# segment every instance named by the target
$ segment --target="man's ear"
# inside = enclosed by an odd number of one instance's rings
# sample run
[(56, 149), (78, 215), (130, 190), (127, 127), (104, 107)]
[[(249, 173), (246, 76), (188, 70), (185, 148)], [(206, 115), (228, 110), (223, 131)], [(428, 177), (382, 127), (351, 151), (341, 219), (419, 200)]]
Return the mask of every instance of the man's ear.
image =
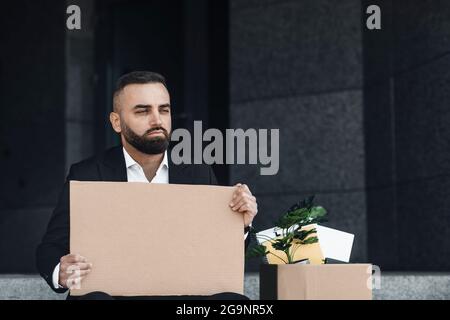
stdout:
[(111, 112), (109, 117), (111, 124), (113, 128), (116, 133), (121, 133), (120, 117), (118, 113), (114, 112)]

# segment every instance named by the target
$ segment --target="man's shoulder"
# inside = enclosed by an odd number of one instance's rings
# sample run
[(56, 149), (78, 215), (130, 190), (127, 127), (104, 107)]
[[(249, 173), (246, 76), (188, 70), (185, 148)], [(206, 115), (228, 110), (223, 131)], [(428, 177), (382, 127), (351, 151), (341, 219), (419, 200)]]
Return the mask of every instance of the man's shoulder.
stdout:
[[(97, 180), (101, 179), (99, 168), (105, 165), (115, 168), (119, 168), (121, 165), (125, 166), (123, 155), (122, 146), (115, 146), (94, 155), (88, 158), (73, 164), (70, 169), (70, 179), (75, 180)], [(174, 164), (171, 160), (169, 148), (168, 153), (168, 158), (170, 183), (206, 184), (217, 184), (217, 180), (211, 167), (206, 164)]]
[(106, 163), (114, 158), (116, 158), (121, 155), (122, 150), (122, 146), (115, 146), (97, 153), (88, 158), (82, 160), (71, 165), (70, 171), (72, 175), (78, 176), (81, 175), (86, 175), (91, 176), (97, 172), (99, 164)]

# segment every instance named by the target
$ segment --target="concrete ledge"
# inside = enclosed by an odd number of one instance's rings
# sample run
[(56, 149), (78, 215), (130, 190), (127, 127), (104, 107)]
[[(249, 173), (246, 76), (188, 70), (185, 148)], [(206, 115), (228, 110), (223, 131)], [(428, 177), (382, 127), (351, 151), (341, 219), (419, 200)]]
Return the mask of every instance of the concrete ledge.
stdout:
[(51, 290), (46, 282), (38, 275), (11, 275), (5, 274), (0, 276), (0, 299), (3, 300), (62, 300), (66, 299), (66, 294), (57, 294)]
[[(450, 273), (414, 273), (392, 272), (386, 272), (381, 274), (381, 289), (377, 290), (373, 290), (373, 300), (450, 300)], [(245, 285), (245, 294), (255, 300), (259, 299), (259, 277), (257, 273), (246, 274)]]
[[(425, 300), (429, 299), (450, 300), (450, 273), (383, 273), (381, 280), (381, 290), (374, 290), (374, 299), (379, 300)], [(0, 275), (0, 300), (8, 300), (12, 299), (19, 300), (23, 299), (34, 300), (64, 300), (67, 294), (56, 294), (50, 289), (43, 279), (36, 275)], [(259, 300), (259, 277), (257, 273), (248, 273), (245, 277), (245, 294), (253, 300)]]

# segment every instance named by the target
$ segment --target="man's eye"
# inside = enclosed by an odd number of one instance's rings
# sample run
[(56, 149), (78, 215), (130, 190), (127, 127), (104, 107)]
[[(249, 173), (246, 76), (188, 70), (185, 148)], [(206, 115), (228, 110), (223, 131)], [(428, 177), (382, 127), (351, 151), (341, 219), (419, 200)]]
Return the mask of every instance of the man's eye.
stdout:
[(135, 113), (139, 114), (146, 113), (147, 113), (147, 110), (142, 110)]
[(160, 113), (161, 112), (164, 113), (168, 113), (169, 111), (169, 109), (161, 109)]

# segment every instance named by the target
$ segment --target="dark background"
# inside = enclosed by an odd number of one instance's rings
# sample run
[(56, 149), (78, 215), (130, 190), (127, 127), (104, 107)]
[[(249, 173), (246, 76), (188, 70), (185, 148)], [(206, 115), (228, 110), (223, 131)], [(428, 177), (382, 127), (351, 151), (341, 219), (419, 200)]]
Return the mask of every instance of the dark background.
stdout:
[[(173, 121), (175, 127), (192, 127), (193, 120), (203, 120), (203, 128), (280, 128), (280, 170), (276, 176), (260, 176), (257, 165), (215, 166), (221, 184), (247, 183), (258, 199), (259, 213), (254, 225), (258, 228), (272, 227), (275, 219), (294, 203), (311, 194), (317, 194), (317, 202), (331, 211), (327, 225), (356, 234), (351, 261), (376, 263), (384, 271), (450, 271), (450, 128), (450, 2), (434, 0), (367, 1), (349, 0), (273, 0), (95, 1), (20, 0), (2, 3), (0, 17), (0, 273), (35, 273), (34, 251), (43, 233), (70, 165), (119, 142), (109, 124), (112, 88), (119, 75), (134, 70), (151, 70), (164, 74), (168, 80), (175, 114)], [(82, 30), (66, 30), (66, 7), (76, 3), (81, 9)], [(382, 30), (366, 29), (366, 6), (377, 3), (381, 9)], [(247, 264), (247, 271), (256, 271), (257, 262)]]

